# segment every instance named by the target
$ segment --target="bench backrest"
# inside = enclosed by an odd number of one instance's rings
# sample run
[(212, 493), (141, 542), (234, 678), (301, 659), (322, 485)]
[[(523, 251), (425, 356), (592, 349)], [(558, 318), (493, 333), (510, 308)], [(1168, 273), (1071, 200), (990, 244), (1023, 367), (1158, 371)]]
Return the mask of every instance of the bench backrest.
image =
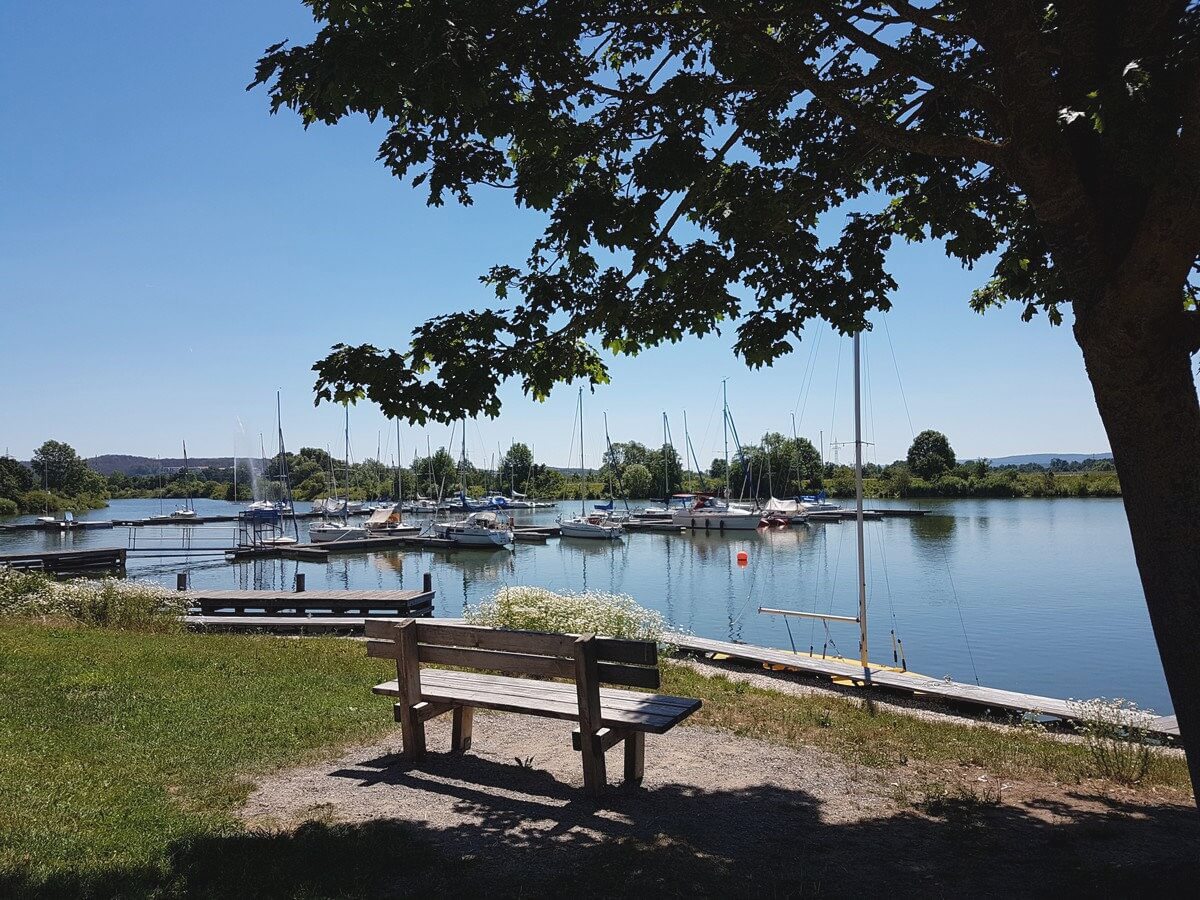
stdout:
[[(578, 681), (579, 661), (586, 658), (587, 666), (594, 664), (596, 681), (603, 683), (655, 689), (661, 684), (657, 663), (657, 647), (654, 641), (509, 630), (415, 619), (393, 620), (367, 619), (365, 623), (368, 656), (391, 659), (410, 664), (429, 663), (501, 672), (508, 674), (566, 678)], [(416, 660), (408, 661), (405, 643), (416, 648)], [(404, 637), (411, 630), (416, 637)]]

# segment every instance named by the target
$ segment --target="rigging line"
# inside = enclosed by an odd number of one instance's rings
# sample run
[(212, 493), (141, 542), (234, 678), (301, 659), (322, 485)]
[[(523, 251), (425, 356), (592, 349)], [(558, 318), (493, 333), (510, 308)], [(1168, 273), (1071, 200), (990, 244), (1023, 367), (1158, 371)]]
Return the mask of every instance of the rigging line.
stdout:
[(580, 405), (576, 403), (571, 432), (571, 440), (568, 453), (567, 460), (569, 467), (573, 457), (574, 437), (579, 423)]
[[(838, 350), (837, 363), (835, 369), (835, 379), (832, 402), (831, 419), (831, 446), (834, 446), (833, 442), (835, 435), (834, 424), (836, 420), (836, 415), (838, 390), (840, 379), (840, 363), (844, 341), (838, 341)], [(826, 461), (822, 459), (822, 464)]]
[(801, 400), (806, 397), (805, 388), (812, 370), (815, 364), (815, 357), (820, 341), (820, 337), (824, 334), (824, 329), (819, 329), (814, 339), (810, 344), (810, 350), (804, 368), (801, 383), (793, 409), (794, 414), (800, 407)]
[(713, 405), (710, 411), (710, 415), (703, 435), (700, 442), (702, 450), (708, 450), (706, 443), (712, 424), (713, 419), (715, 416), (715, 411), (720, 402), (722, 394), (719, 390), (715, 396)]
[(980, 683), (971, 645), (965, 625), (961, 604), (954, 583), (946, 550), (943, 545), (941, 548), (950, 586), (960, 621), (960, 625), (976, 685)]
[(908, 405), (891, 337), (887, 322), (886, 314), (880, 317), (883, 324), (895, 370), (902, 400), (909, 426), (911, 436), (915, 439), (915, 430), (912, 423)]
[(804, 419), (813, 384), (815, 380), (816, 362), (816, 356), (819, 351), (820, 344), (824, 333), (824, 329), (820, 329), (817, 333), (815, 344), (812, 350), (812, 364), (807, 376), (807, 386), (805, 386), (803, 379), (801, 388), (803, 393), (804, 401), (800, 409), (799, 421), (802, 425)]

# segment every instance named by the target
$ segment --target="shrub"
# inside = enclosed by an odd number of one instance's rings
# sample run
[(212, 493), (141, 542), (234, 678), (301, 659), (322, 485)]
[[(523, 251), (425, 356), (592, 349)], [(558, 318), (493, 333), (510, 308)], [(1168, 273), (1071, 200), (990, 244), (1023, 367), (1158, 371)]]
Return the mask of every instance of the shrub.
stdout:
[(19, 512), (19, 508), (15, 501), (0, 496), (0, 516), (16, 516)]
[(0, 569), (0, 617), (13, 617), (43, 620), (68, 619), (85, 625), (147, 630), (175, 630), (181, 628), (179, 617), (187, 611), (186, 595), (151, 584), (110, 578), (90, 580), (57, 581), (40, 573)]
[(1098, 774), (1123, 784), (1135, 784), (1145, 778), (1154, 755), (1148, 742), (1148, 727), (1153, 716), (1153, 711), (1139, 709), (1135, 702), (1122, 699), (1097, 698), (1092, 700), (1071, 702), (1078, 721), (1077, 730), (1083, 737)]
[(664, 631), (664, 619), (660, 613), (640, 607), (630, 596), (603, 592), (559, 593), (536, 587), (509, 587), (500, 590), (477, 606), (466, 608), (466, 620), (472, 624), (511, 629), (577, 634), (594, 633), (608, 636), (657, 641)]

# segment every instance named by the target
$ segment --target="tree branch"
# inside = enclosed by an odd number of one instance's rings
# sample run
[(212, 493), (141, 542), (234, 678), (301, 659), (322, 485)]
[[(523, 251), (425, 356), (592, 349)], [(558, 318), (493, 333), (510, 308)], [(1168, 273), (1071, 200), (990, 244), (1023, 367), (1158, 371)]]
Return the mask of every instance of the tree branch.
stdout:
[(935, 65), (929, 65), (868, 33), (857, 28), (827, 4), (822, 4), (818, 14), (828, 22), (834, 31), (862, 50), (874, 56), (882, 63), (888, 63), (893, 68), (906, 73), (946, 92), (973, 103), (998, 121), (1002, 121), (1004, 116), (1003, 106), (995, 95), (973, 82)]

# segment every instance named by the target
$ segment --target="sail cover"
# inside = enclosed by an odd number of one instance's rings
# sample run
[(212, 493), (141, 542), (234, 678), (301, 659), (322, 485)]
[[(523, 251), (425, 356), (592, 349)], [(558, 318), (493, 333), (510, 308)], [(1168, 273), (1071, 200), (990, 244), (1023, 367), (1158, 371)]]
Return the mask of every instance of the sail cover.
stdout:
[(791, 514), (798, 514), (804, 511), (799, 502), (795, 500), (782, 500), (771, 496), (769, 501), (764, 507), (764, 511), (769, 512), (775, 512)]

